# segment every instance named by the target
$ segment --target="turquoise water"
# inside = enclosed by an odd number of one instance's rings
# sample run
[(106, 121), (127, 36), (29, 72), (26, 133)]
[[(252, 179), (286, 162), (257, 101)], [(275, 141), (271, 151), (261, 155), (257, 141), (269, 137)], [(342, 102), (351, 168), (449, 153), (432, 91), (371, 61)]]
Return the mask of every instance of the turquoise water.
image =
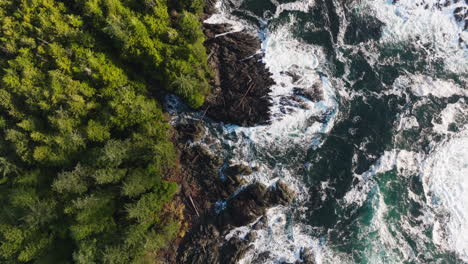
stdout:
[[(206, 121), (209, 132), (203, 144), (225, 157), (226, 162), (240, 162), (260, 168), (249, 180), (272, 184), (279, 179), (289, 183), (299, 195), (292, 206), (275, 208), (268, 213), (268, 228), (259, 232), (254, 247), (240, 263), (292, 263), (300, 258), (300, 250), (312, 248), (317, 263), (468, 263), (468, 154), (468, 94), (467, 85), (468, 69), (467, 32), (462, 21), (458, 22), (452, 14), (456, 7), (467, 8), (466, 2), (460, 1), (449, 5), (437, 0), (400, 1), (370, 0), (355, 1), (309, 0), (225, 0), (218, 3), (220, 13), (209, 19), (208, 23), (232, 23), (235, 31), (243, 29), (262, 38), (266, 64), (277, 83), (272, 89), (272, 125), (244, 128)], [(324, 92), (324, 100), (317, 102), (308, 102), (309, 110), (298, 109), (288, 105), (291, 111), (281, 111), (279, 101), (293, 94), (294, 88), (305, 88), (318, 84)], [(229, 234), (244, 236), (250, 227), (242, 227)], [(301, 77), (295, 82), (285, 71)]]

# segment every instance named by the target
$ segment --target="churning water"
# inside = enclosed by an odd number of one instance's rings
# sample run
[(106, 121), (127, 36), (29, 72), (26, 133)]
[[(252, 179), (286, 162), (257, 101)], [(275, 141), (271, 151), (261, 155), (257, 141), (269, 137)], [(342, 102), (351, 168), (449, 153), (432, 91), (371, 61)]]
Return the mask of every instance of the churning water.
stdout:
[[(272, 122), (268, 125), (246, 128), (205, 121), (208, 131), (203, 143), (214, 152), (222, 154), (227, 162), (234, 161), (260, 168), (248, 180), (272, 184), (281, 179), (295, 189), (298, 197), (291, 206), (271, 208), (268, 213), (268, 228), (259, 231), (253, 248), (241, 263), (285, 263), (297, 261), (303, 248), (312, 248), (317, 263), (468, 263), (468, 90), (467, 86), (468, 60), (467, 1), (445, 0), (299, 0), (220, 0), (217, 5), (220, 11), (205, 22), (210, 23), (231, 23), (235, 32), (244, 29), (261, 37), (265, 62), (277, 84), (272, 87)], [(315, 103), (304, 98), (308, 107), (300, 107), (283, 102), (298, 88), (307, 88), (318, 87), (323, 91), (323, 99)], [(249, 230), (248, 225), (232, 231), (228, 236), (244, 236)], [(195, 113), (178, 118), (198, 118)]]

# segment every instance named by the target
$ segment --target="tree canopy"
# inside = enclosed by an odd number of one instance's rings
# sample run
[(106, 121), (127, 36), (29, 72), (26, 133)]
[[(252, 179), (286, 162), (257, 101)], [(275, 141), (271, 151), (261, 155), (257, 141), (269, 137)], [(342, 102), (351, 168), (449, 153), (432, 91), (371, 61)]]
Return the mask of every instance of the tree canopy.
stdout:
[(167, 92), (177, 93), (193, 107), (201, 106), (209, 89), (207, 80), (210, 75), (198, 15), (202, 8), (202, 1), (127, 0), (11, 0), (0, 2), (0, 201), (0, 263), (148, 263), (148, 255), (161, 249), (179, 233), (180, 222), (164, 209), (177, 191), (177, 184), (163, 180), (163, 173), (174, 165), (176, 157), (170, 138), (170, 127), (155, 96)]

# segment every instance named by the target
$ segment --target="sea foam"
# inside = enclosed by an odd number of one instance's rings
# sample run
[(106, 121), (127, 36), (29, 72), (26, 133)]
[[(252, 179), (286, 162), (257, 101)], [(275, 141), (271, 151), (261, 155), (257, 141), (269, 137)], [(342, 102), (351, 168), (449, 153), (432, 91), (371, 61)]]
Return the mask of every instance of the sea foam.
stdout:
[[(291, 167), (287, 164), (282, 162), (283, 156), (290, 152), (290, 159), (300, 159), (304, 157), (308, 148), (313, 144), (317, 146), (322, 142), (316, 139), (316, 134), (327, 134), (332, 128), (338, 112), (338, 105), (336, 97), (336, 88), (332, 81), (326, 76), (317, 74), (317, 68), (325, 67), (325, 54), (320, 47), (307, 44), (295, 39), (291, 34), (295, 18), (291, 15), (290, 22), (271, 30), (267, 27), (257, 32), (262, 40), (262, 51), (264, 55), (264, 61), (276, 83), (271, 88), (272, 105), (271, 109), (272, 117), (271, 124), (247, 128), (230, 125), (223, 125), (215, 137), (219, 140), (219, 144), (229, 146), (229, 155), (235, 162), (243, 162), (257, 167), (258, 171), (245, 178), (251, 182), (256, 181), (270, 185), (280, 179), (288, 184), (296, 192), (296, 197), (293, 207), (278, 206), (267, 211), (267, 229), (258, 230), (253, 249), (239, 263), (248, 263), (262, 252), (271, 252), (266, 263), (274, 263), (279, 260), (293, 262), (299, 259), (299, 253), (302, 248), (309, 248), (313, 250), (316, 259), (319, 264), (322, 255), (330, 255), (319, 240), (309, 235), (309, 227), (288, 218), (293, 214), (301, 214), (302, 205), (309, 197), (307, 188), (297, 176), (298, 166)], [(315, 103), (303, 97), (304, 107), (297, 107), (293, 105), (286, 105), (290, 110), (286, 113), (282, 110), (284, 99), (293, 95), (293, 88), (309, 88), (318, 82), (323, 90), (323, 99)], [(282, 12), (294, 10), (305, 11), (312, 5), (313, 1), (298, 1), (290, 3), (277, 5), (276, 13), (270, 19), (278, 18)], [(206, 23), (232, 23), (233, 18), (228, 9), (218, 4), (222, 11), (206, 21)], [(243, 237), (250, 231), (250, 227), (240, 227), (230, 232), (226, 239), (235, 236)], [(234, 18), (234, 30), (249, 29), (239, 20)], [(324, 123), (310, 121), (311, 117), (327, 115)], [(299, 76), (299, 80), (293, 80), (291, 74)]]
[[(395, 2), (392, 0), (368, 1), (362, 1), (359, 7), (364, 12), (369, 12), (385, 23), (383, 34), (380, 40), (381, 43), (395, 43), (404, 42), (416, 44), (420, 49), (425, 50), (427, 55), (435, 59), (442, 59), (445, 65), (445, 69), (452, 72), (463, 74), (468, 72), (468, 49), (466, 43), (468, 43), (468, 33), (464, 28), (464, 22), (457, 22), (453, 14), (454, 9), (458, 7), (467, 6), (466, 1), (459, 1), (448, 6), (444, 5), (445, 1), (435, 0), (401, 0)], [(464, 45), (460, 43), (460, 39), (464, 41)]]

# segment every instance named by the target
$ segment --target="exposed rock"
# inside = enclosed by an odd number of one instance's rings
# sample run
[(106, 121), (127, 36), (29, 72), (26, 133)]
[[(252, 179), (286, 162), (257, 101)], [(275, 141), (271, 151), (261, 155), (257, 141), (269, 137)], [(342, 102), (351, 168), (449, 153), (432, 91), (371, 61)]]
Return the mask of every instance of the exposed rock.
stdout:
[[(260, 183), (253, 183), (238, 190), (241, 186), (248, 184), (242, 175), (252, 173), (251, 169), (244, 165), (234, 164), (223, 170), (230, 175), (223, 180), (219, 174), (224, 162), (220, 157), (203, 146), (197, 144), (189, 146), (180, 147), (181, 153), (181, 161), (184, 169), (189, 171), (191, 177), (183, 182), (182, 193), (186, 196), (193, 195), (188, 200), (193, 197), (193, 201), (187, 203), (187, 208), (200, 214), (199, 218), (192, 216), (193, 225), (182, 241), (178, 249), (176, 263), (186, 263), (199, 264), (212, 263), (216, 264), (233, 263), (244, 257), (250, 248), (250, 243), (256, 239), (256, 231), (251, 231), (244, 239), (240, 239), (235, 236), (229, 241), (225, 241), (225, 235), (234, 227), (248, 225), (258, 219), (252, 229), (257, 230), (267, 228), (266, 210), (273, 206), (281, 204), (286, 205), (294, 199), (294, 194), (285, 183), (278, 181), (275, 185), (268, 187)], [(195, 126), (184, 126), (179, 129), (190, 134), (194, 131), (198, 131)], [(212, 205), (221, 200), (226, 201), (215, 211)], [(203, 190), (197, 195), (193, 190)], [(187, 136), (180, 136), (179, 140), (185, 139)], [(179, 131), (178, 135), (185, 135)]]
[(216, 8), (215, 6), (217, 1), (215, 0), (206, 0), (205, 2), (204, 11), (202, 16), (202, 20), (204, 20), (208, 18), (210, 16), (216, 12)]
[[(254, 183), (245, 187), (226, 201), (225, 208), (217, 212), (212, 209), (206, 212), (204, 216), (200, 218), (199, 226), (193, 228), (182, 245), (179, 249), (178, 259), (178, 263), (235, 263), (244, 256), (246, 252), (250, 249), (250, 242), (254, 241), (256, 237), (256, 231), (251, 231), (243, 240), (235, 237), (226, 242), (222, 238), (234, 227), (245, 226), (259, 219), (252, 228), (255, 230), (266, 228), (266, 218), (265, 214), (267, 209), (273, 206), (281, 204), (285, 205), (291, 202), (294, 198), (294, 194), (287, 185), (279, 181), (276, 185), (267, 188), (264, 184), (258, 183)], [(212, 189), (223, 188), (226, 186), (214, 185)]]
[(257, 232), (253, 231), (252, 231), (247, 234), (245, 239), (250, 242), (254, 242), (258, 235), (257, 236)]
[(304, 99), (297, 95), (293, 95), (295, 96), (286, 96), (281, 98), (280, 101), (280, 105), (283, 107), (292, 107), (304, 109), (308, 109), (308, 105), (305, 103)]
[(257, 264), (262, 264), (266, 262), (270, 257), (271, 253), (270, 251), (266, 251), (261, 253), (251, 262)]
[(175, 127), (176, 130), (178, 134), (179, 140), (183, 142), (190, 141), (194, 142), (199, 140), (203, 137), (205, 130), (204, 126), (198, 122), (193, 123), (185, 124), (180, 124)]
[[(237, 164), (233, 164), (221, 170), (224, 162), (215, 152), (201, 145), (185, 143), (199, 141), (205, 134), (203, 127), (196, 122), (176, 126), (175, 139), (180, 151), (181, 168), (190, 177), (182, 182), (181, 194), (187, 202), (185, 210), (190, 210), (191, 228), (181, 242), (178, 250), (176, 263), (215, 264), (236, 263), (252, 248), (251, 243), (256, 237), (257, 233), (253, 230), (243, 240), (235, 236), (226, 242), (225, 236), (234, 227), (246, 225), (260, 219), (255, 225), (258, 229), (266, 228), (266, 210), (270, 207), (292, 201), (292, 194), (284, 184), (279, 183), (274, 187), (268, 187), (260, 183), (247, 184), (243, 176), (248, 175), (259, 169)], [(266, 123), (270, 120), (269, 108), (271, 104), (270, 89), (274, 82), (261, 59), (262, 55), (257, 52), (261, 49), (260, 41), (257, 37), (244, 32), (224, 34), (232, 30), (229, 25), (204, 25), (204, 31), (207, 38), (205, 44), (209, 54), (209, 61), (214, 71), (212, 94), (207, 97), (203, 107), (209, 117), (222, 122), (248, 126)], [(214, 12), (214, 1), (207, 0), (205, 8), (206, 16)], [(298, 97), (290, 101), (299, 105), (304, 99)]]
[(226, 189), (229, 193), (234, 193), (239, 187), (247, 184), (248, 182), (241, 176), (238, 175), (234, 176), (228, 176), (225, 181), (225, 185), (224, 185)]
[(323, 123), (327, 123), (329, 120), (333, 111), (332, 109), (329, 109), (327, 110), (320, 114), (322, 115), (315, 116), (311, 116), (307, 121), (310, 125), (316, 122)]
[(288, 205), (294, 198), (294, 193), (287, 185), (280, 181), (277, 181), (276, 185), (268, 188), (264, 185), (258, 182), (249, 185), (243, 189), (236, 195), (227, 201), (226, 209), (219, 215), (219, 224), (221, 225), (244, 226), (251, 223), (260, 217), (265, 215), (267, 209), (276, 205)]
[[(219, 156), (215, 155), (201, 145), (195, 145), (189, 148), (185, 148), (181, 155), (181, 159), (191, 176), (196, 180), (196, 184), (200, 186), (200, 189), (205, 190), (206, 193), (205, 198), (211, 204), (223, 199), (227, 199), (233, 192), (243, 185), (247, 183), (242, 177), (238, 176), (229, 177), (224, 180), (220, 178), (220, 169), (223, 165), (223, 161)], [(189, 185), (187, 189), (192, 188)], [(208, 209), (204, 205), (204, 209)]]
[[(292, 78), (292, 83), (296, 83), (301, 78), (300, 75), (299, 75), (292, 71), (283, 71), (279, 73), (282, 74), (283, 74), (288, 76)], [(299, 67), (296, 64), (295, 67), (293, 66), (295, 68)]]
[(245, 165), (241, 164), (235, 164), (237, 165), (230, 166), (224, 169), (223, 172), (227, 177), (232, 177), (242, 175), (249, 175), (253, 173), (253, 170), (249, 167)]
[(313, 252), (310, 248), (302, 248), (300, 252), (300, 261), (296, 262), (298, 264), (315, 264), (315, 260)]
[(262, 216), (252, 227), (252, 229), (257, 230), (265, 229), (267, 226), (267, 218), (266, 216)]
[(454, 9), (453, 14), (457, 22), (461, 22), (462, 21), (468, 17), (468, 13), (466, 8), (464, 7), (458, 7)]
[(258, 183), (254, 183), (249, 185), (243, 189), (235, 196), (229, 200), (227, 206), (226, 210), (221, 213), (220, 218), (220, 224), (225, 225), (229, 224), (237, 227), (247, 225), (266, 213), (267, 206), (268, 206), (266, 198), (267, 190), (266, 186), (262, 184)]
[(231, 31), (230, 26), (225, 24), (204, 24), (204, 31), (208, 41), (204, 42), (209, 54), (209, 62), (214, 70), (215, 74), (212, 92), (207, 98), (203, 107), (206, 111), (207, 115), (216, 120), (229, 123), (245, 126), (251, 126), (268, 122), (270, 118), (269, 108), (271, 104), (269, 96), (270, 88), (274, 83), (270, 73), (266, 68), (265, 64), (261, 60), (262, 55), (257, 53), (261, 47), (261, 42), (257, 37), (244, 32), (239, 32), (224, 34)]
[(232, 237), (228, 242), (224, 244), (221, 250), (221, 262), (219, 263), (238, 263), (238, 261), (244, 257), (248, 250), (252, 248), (249, 241), (247, 240), (243, 240), (236, 237)]
[(220, 263), (220, 252), (219, 248), (224, 239), (219, 236), (219, 232), (214, 225), (209, 224), (207, 225), (200, 225), (197, 230), (197, 232), (192, 232), (188, 238), (188, 242), (182, 243), (178, 250), (177, 263), (184, 263), (199, 264), (214, 263), (212, 264)]
[(292, 202), (295, 196), (294, 191), (291, 190), (285, 183), (280, 180), (275, 184), (275, 185), (269, 188), (269, 204), (277, 204), (286, 205)]
[(295, 95), (304, 97), (314, 102), (317, 102), (323, 100), (323, 89), (320, 84), (321, 83), (315, 83), (315, 84), (311, 86), (312, 87), (306, 89), (302, 88), (297, 88), (299, 87), (293, 88), (293, 92)]

